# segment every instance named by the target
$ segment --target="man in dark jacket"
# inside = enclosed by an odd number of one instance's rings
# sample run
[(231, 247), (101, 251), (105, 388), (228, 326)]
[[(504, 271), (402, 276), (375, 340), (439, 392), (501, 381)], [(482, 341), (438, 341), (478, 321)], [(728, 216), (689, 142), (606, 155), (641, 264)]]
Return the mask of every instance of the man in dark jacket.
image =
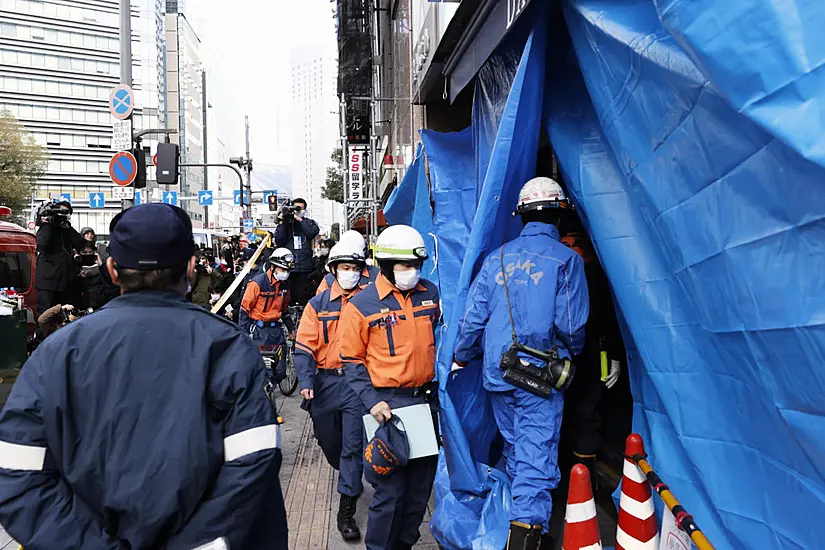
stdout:
[(70, 224), (72, 208), (68, 202), (52, 202), (43, 205), (38, 213), (37, 256), (35, 275), (35, 286), (38, 298), (38, 316), (56, 304), (75, 304), (77, 300), (77, 268), (74, 260), (75, 252), (83, 248), (85, 243), (83, 238)]
[(124, 294), (96, 312), (62, 328), (41, 344), (22, 371), (0, 416), (0, 524), (26, 548), (122, 550), (155, 548), (189, 550), (200, 547), (262, 550), (287, 549), (286, 515), (278, 475), (281, 461), (280, 432), (275, 413), (263, 390), (265, 370), (259, 351), (237, 327), (184, 300), (188, 281), (193, 275), (195, 261), (191, 222), (186, 212), (174, 206), (154, 203), (133, 207), (116, 216), (110, 227), (110, 253), (106, 266)]
[(274, 239), (277, 246), (287, 248), (292, 252), (295, 259), (296, 266), (290, 277), (290, 283), (292, 291), (292, 303), (296, 304), (305, 305), (316, 289), (309, 289), (309, 281), (314, 267), (312, 242), (318, 235), (320, 231), (318, 225), (315, 221), (305, 217), (307, 206), (305, 199), (297, 198), (292, 201), (293, 208), (286, 207), (282, 208), (279, 214), (279, 224), (275, 230)]

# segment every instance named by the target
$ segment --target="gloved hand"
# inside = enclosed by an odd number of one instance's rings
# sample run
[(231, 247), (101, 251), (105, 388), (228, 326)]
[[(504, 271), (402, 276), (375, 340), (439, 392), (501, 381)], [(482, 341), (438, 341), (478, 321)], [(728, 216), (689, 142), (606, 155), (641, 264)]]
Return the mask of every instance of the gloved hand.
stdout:
[(609, 374), (605, 380), (606, 388), (611, 389), (618, 382), (621, 372), (621, 365), (620, 361), (616, 360), (611, 360)]
[(452, 363), (451, 372), (450, 370), (451, 373), (454, 372), (458, 371), (464, 368), (464, 367), (455, 362)]

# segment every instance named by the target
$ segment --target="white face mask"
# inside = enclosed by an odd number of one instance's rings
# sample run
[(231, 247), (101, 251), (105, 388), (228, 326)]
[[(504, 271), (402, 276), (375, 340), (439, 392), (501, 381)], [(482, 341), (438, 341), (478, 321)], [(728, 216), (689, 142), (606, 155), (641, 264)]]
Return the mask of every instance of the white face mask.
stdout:
[(421, 269), (414, 269), (416, 270), (398, 271), (394, 271), (395, 281), (396, 282), (395, 286), (402, 291), (407, 291), (416, 287), (421, 277)]
[(289, 277), (289, 272), (280, 272), (276, 271), (274, 274), (276, 280), (280, 281), (281, 282), (286, 281)]
[(356, 271), (339, 271), (337, 275), (337, 280), (340, 286), (345, 290), (353, 290), (360, 280), (361, 274)]

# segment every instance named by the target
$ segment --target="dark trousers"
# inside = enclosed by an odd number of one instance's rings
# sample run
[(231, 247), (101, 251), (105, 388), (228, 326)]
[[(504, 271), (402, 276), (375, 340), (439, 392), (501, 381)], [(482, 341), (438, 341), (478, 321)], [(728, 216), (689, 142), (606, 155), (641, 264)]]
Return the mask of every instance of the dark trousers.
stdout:
[(596, 454), (601, 444), (601, 428), (602, 422), (599, 412), (599, 404), (605, 391), (605, 386), (601, 379), (600, 353), (598, 346), (586, 347), (583, 353), (575, 358), (577, 369), (574, 379), (565, 394), (565, 400), (563, 430), (563, 438), (566, 447), (570, 447), (575, 454), (586, 457)]
[(254, 321), (249, 331), (253, 341), (257, 346), (274, 346), (274, 350), (273, 354), (275, 362), (273, 375), (276, 383), (286, 378), (286, 358), (287, 348), (282, 326), (279, 322), (273, 326), (270, 323), (263, 327), (258, 327)]
[(291, 300), (291, 304), (305, 306), (309, 300), (314, 296), (315, 289), (309, 289), (310, 283), (311, 272), (292, 272), (289, 279), (290, 283)]
[(320, 373), (315, 376), (314, 391), (310, 414), (312, 419), (316, 438), (330, 465), (339, 471), (338, 485), (337, 489), (340, 494), (352, 497), (360, 496), (363, 490), (362, 476), (363, 472), (363, 451), (365, 444), (365, 434), (363, 420), (363, 415), (367, 413), (363, 404), (346, 382), (343, 376)]
[[(411, 460), (408, 464), (374, 486), (375, 494), (370, 507), (365, 543), (367, 550), (390, 550), (395, 544), (414, 545), (420, 538), (419, 528), (426, 512), (435, 476), (438, 457), (432, 456)], [(382, 394), (383, 399), (394, 409), (424, 403), (423, 397), (411, 397)]]
[(44, 313), (47, 310), (57, 305), (65, 305), (69, 304), (76, 305), (75, 294), (68, 290), (60, 291), (56, 291), (37, 289), (37, 311), (38, 317)]

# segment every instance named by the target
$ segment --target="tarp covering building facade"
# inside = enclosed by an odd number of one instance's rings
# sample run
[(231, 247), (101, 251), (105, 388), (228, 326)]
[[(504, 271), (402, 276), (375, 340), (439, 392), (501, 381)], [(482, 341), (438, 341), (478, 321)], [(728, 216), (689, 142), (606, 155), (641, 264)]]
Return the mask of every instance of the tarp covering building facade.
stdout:
[(569, 191), (591, 235), (622, 314), (634, 403), (633, 429), (644, 437), (652, 462), (719, 549), (809, 549), (822, 547), (825, 531), (818, 512), (825, 509), (825, 179), (825, 13), (815, 1), (772, 3), (749, 0), (681, 2), (677, 0), (569, 0), (556, 3), (533, 0), (526, 15), (477, 74), (472, 128), (458, 134), (423, 133), (435, 208), (429, 232), (439, 241), (438, 276), (444, 296), (445, 328), (438, 354), (445, 446), (436, 485), (437, 507), (431, 527), (444, 548), (502, 548), (506, 540), (509, 493), (506, 476), (490, 465), (490, 448), (495, 432), (477, 364), (449, 375), (457, 324), (466, 292), (485, 254), (517, 233), (520, 221), (511, 216), (520, 185), (534, 174), (541, 125), (550, 137)]

